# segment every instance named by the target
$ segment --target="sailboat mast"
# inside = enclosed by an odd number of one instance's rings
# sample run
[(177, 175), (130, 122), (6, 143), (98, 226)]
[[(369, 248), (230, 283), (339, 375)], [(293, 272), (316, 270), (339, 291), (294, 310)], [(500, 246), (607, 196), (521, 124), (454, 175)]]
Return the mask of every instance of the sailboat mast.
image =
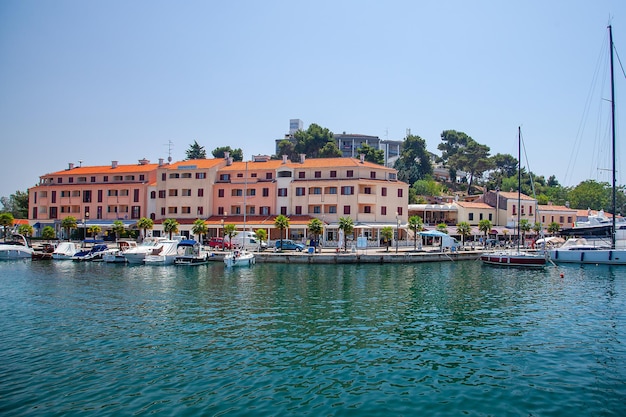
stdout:
[(521, 211), (521, 128), (522, 127), (518, 126), (518, 194), (517, 217), (517, 248), (519, 253), (520, 247), (520, 239), (521, 235), (520, 231)]
[(616, 149), (615, 126), (615, 104), (614, 81), (613, 48), (614, 50), (612, 32), (612, 27), (610, 24), (608, 27), (609, 32), (610, 52), (610, 67), (611, 89), (611, 125), (612, 129), (611, 133), (612, 145), (612, 226), (611, 245), (612, 249), (615, 249), (616, 243), (616, 166)]
[(244, 208), (243, 219), (244, 238), (245, 240), (246, 224), (247, 204), (246, 198), (247, 200), (247, 193), (248, 177), (247, 179), (248, 173), (248, 161), (246, 161), (245, 164), (245, 172), (244, 187), (244, 191), (243, 210)]

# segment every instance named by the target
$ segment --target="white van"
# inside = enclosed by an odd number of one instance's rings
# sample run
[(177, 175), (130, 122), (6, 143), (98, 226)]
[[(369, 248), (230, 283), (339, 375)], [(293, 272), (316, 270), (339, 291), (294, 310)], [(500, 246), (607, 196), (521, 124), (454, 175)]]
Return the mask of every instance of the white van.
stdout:
[(264, 242), (260, 242), (258, 238), (254, 232), (246, 231), (239, 231), (234, 237), (233, 235), (231, 242), (233, 246), (237, 248), (241, 248), (249, 250), (257, 250), (265, 248), (268, 245)]

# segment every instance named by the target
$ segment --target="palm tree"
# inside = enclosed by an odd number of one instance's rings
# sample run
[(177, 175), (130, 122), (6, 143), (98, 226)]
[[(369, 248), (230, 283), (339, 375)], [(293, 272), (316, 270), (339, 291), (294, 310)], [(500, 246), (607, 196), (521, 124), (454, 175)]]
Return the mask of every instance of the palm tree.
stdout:
[(27, 237), (31, 237), (33, 233), (33, 227), (29, 224), (23, 224), (18, 227), (18, 233), (22, 235)]
[(323, 231), (323, 225), (322, 221), (316, 218), (314, 218), (309, 222), (308, 227), (309, 231), (313, 234), (314, 238), (314, 240), (316, 243), (316, 250), (319, 245), (318, 243), (319, 235), (324, 232)]
[(353, 220), (349, 217), (341, 217), (339, 220), (339, 229), (343, 231), (344, 233), (344, 251), (347, 251), (347, 241), (348, 235), (352, 233), (354, 229), (354, 225)]
[(267, 240), (267, 231), (264, 229), (257, 229), (255, 232), (259, 242), (259, 251), (261, 243)]
[(478, 227), (480, 231), (484, 233), (485, 238), (485, 242), (486, 244), (488, 232), (489, 233), (491, 231), (492, 227), (492, 223), (489, 219), (484, 219), (479, 221), (479, 223)]
[(204, 235), (208, 232), (208, 228), (205, 221), (201, 219), (196, 219), (193, 224), (192, 228), (192, 232), (193, 234), (198, 236), (197, 242), (201, 242), (201, 238), (203, 234)]
[(408, 220), (408, 224), (409, 228), (413, 231), (414, 237), (414, 250), (417, 250), (417, 233), (423, 230), (423, 220), (420, 216), (414, 215), (415, 216), (411, 216)]
[(436, 230), (447, 234), (448, 232), (446, 223), (443, 222), (438, 224), (437, 223)]
[(88, 232), (93, 234), (94, 239), (96, 239), (98, 234), (102, 231), (101, 227), (97, 225), (93, 225), (88, 228)]
[(137, 227), (142, 230), (143, 230), (143, 234), (142, 239), (145, 239), (147, 232), (148, 229), (152, 229), (154, 225), (154, 223), (152, 219), (144, 217), (143, 217), (139, 219), (137, 223)]
[(45, 239), (50, 240), (55, 238), (55, 231), (53, 227), (51, 226), (45, 226), (42, 231), (42, 238)]
[(462, 246), (464, 246), (465, 238), (471, 236), (471, 225), (467, 222), (464, 221), (457, 224), (457, 232), (462, 238)]
[[(223, 229), (224, 237), (225, 241), (227, 236), (228, 238), (228, 242), (232, 242), (232, 238), (238, 233), (236, 230), (236, 225), (234, 224), (226, 224)], [(232, 244), (231, 247), (232, 249)]]
[(72, 216), (67, 216), (69, 217), (64, 218), (61, 223), (62, 228), (65, 230), (67, 239), (69, 242), (70, 238), (70, 234), (72, 228), (73, 229), (77, 227), (77, 222), (76, 218)]
[(524, 248), (525, 244), (525, 239), (526, 233), (530, 231), (531, 229), (531, 225), (528, 219), (521, 219), (519, 223), (520, 233), (521, 231), (522, 237), (522, 245)]
[(551, 222), (548, 226), (548, 232), (554, 235), (555, 234), (559, 232), (560, 228), (560, 227), (559, 223), (555, 222)]
[(281, 232), (289, 227), (289, 218), (286, 216), (281, 214), (274, 219), (274, 224), (277, 229), (279, 229), (280, 233), (280, 246), (282, 249), (283, 237), (283, 232)]
[(389, 249), (389, 244), (393, 238), (394, 232), (393, 228), (390, 226), (386, 226), (381, 229), (381, 234), (386, 244), (386, 250), (388, 253)]
[(0, 224), (4, 229), (4, 236), (6, 242), (7, 232), (7, 228), (12, 226), (14, 221), (14, 216), (10, 213), (6, 212), (0, 214)]
[(172, 234), (178, 232), (178, 228), (179, 224), (175, 219), (171, 219), (169, 218), (164, 220), (162, 224), (163, 224), (164, 232), (169, 234), (169, 238), (171, 241), (172, 237)]
[(117, 243), (118, 237), (121, 237), (125, 230), (125, 228), (124, 223), (120, 220), (115, 220), (112, 226), (112, 230), (115, 234), (115, 238)]

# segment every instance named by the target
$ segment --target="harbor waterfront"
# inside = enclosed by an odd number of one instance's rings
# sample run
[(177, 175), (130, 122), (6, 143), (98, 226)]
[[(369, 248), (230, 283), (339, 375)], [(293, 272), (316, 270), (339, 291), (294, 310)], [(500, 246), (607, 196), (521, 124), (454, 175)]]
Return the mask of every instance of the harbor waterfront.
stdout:
[(4, 415), (220, 415), (224, 416), (345, 415), (374, 416), (409, 415), (617, 416), (626, 414), (626, 268), (590, 265), (563, 266), (532, 270), (486, 266), (477, 261), (320, 265), (262, 263), (246, 268), (227, 269), (220, 261), (192, 267), (164, 266), (131, 266), (87, 261), (0, 261), (0, 413)]

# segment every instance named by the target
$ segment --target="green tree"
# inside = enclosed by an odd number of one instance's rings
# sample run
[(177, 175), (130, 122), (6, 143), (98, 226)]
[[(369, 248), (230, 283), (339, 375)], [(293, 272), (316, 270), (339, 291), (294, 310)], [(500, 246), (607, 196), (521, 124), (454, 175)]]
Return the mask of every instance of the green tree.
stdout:
[[(325, 148), (327, 144), (331, 143), (331, 149), (337, 148), (333, 133), (328, 129), (312, 123), (307, 130), (300, 130), (294, 133), (295, 145), (295, 152), (298, 154), (304, 154), (308, 157), (317, 158), (322, 157), (321, 153), (322, 149), (329, 150)], [(324, 155), (324, 157), (330, 157), (325, 155)]]
[(13, 218), (24, 219), (28, 218), (28, 211), (29, 197), (27, 192), (16, 191), (16, 192), (8, 197), (0, 197), (0, 203), (2, 203), (3, 207), (2, 211), (11, 213), (15, 217)]
[(479, 231), (483, 232), (486, 240), (488, 235), (492, 228), (492, 223), (489, 219), (484, 219), (479, 221), (479, 223), (478, 227)]
[(153, 229), (154, 223), (152, 219), (144, 217), (143, 217), (139, 219), (137, 223), (137, 227), (143, 231), (143, 234), (142, 239), (145, 239), (147, 235), (147, 230), (152, 229)]
[(175, 219), (168, 218), (163, 221), (163, 228), (165, 233), (168, 233), (170, 241), (172, 238), (173, 233), (177, 233), (179, 224)]
[(522, 237), (522, 243), (524, 247), (525, 245), (525, 240), (526, 234), (530, 231), (532, 227), (528, 219), (521, 219), (519, 223), (519, 229), (521, 233)]
[(266, 230), (261, 228), (256, 230), (255, 233), (258, 239), (259, 243), (259, 251), (261, 248), (261, 242), (263, 242), (267, 241), (267, 232)]
[(347, 247), (348, 235), (352, 233), (354, 229), (354, 223), (352, 218), (345, 216), (347, 217), (340, 217), (339, 222), (339, 229), (343, 231), (344, 233), (344, 250), (347, 251)]
[(538, 235), (541, 233), (542, 229), (543, 228), (541, 223), (539, 222), (535, 222), (532, 226), (532, 230)]
[(197, 236), (197, 240), (198, 242), (202, 242), (202, 235), (206, 235), (208, 231), (208, 229), (207, 225), (205, 221), (201, 219), (196, 219), (193, 224), (192, 229), (192, 233)]
[(469, 138), (466, 146), (460, 150), (453, 156), (449, 160), (450, 166), (458, 170), (465, 170), (469, 175), (467, 194), (471, 194), (472, 190), (472, 186), (475, 178), (482, 176), (483, 173), (489, 170), (493, 167), (493, 161), (490, 159), (489, 154), (490, 149), (488, 146), (480, 144), (470, 138)]
[(118, 238), (122, 237), (125, 231), (125, 227), (124, 223), (120, 220), (115, 220), (113, 223), (111, 230), (115, 233), (116, 242), (117, 242)]
[(199, 145), (194, 139), (194, 142), (189, 148), (186, 152), (186, 160), (201, 159), (206, 159), (206, 152), (204, 147)]
[(311, 233), (313, 234), (315, 242), (316, 242), (316, 248), (319, 248), (319, 236), (323, 233), (323, 229), (324, 225), (322, 221), (316, 218), (313, 218), (308, 224), (308, 228)]
[(385, 161), (385, 157), (384, 150), (375, 148), (370, 146), (366, 143), (363, 143), (357, 150), (357, 154), (363, 154), (366, 161), (380, 165), (384, 165)]
[(96, 239), (98, 234), (102, 231), (102, 228), (100, 226), (96, 225), (93, 225), (88, 228), (88, 232), (92, 234), (94, 239)]
[(414, 250), (417, 250), (417, 237), (420, 231), (422, 231), (424, 223), (422, 218), (419, 216), (415, 215), (408, 218), (408, 226), (411, 231), (412, 229), (414, 241)]
[(322, 158), (335, 158), (342, 157), (342, 153), (335, 142), (328, 142), (320, 149), (319, 153), (319, 157)]
[(54, 228), (51, 226), (45, 226), (42, 231), (42, 238), (48, 240), (53, 239), (57, 236), (56, 235)]
[(421, 179), (416, 181), (410, 188), (414, 189), (417, 195), (426, 196), (442, 196), (442, 186), (431, 177), (429, 175), (427, 178)]
[(436, 147), (441, 151), (441, 155), (436, 161), (443, 163), (443, 165), (449, 169), (450, 176), (451, 180), (456, 178), (456, 168), (450, 164), (450, 159), (454, 157), (461, 149), (465, 148), (469, 139), (472, 139), (464, 133), (453, 130), (444, 130), (441, 135), (442, 142)]
[(7, 235), (7, 228), (13, 226), (14, 218), (12, 214), (7, 212), (3, 212), (5, 213), (0, 213), (0, 224), (3, 228), (3, 234), (6, 241)]
[(398, 179), (411, 185), (417, 181), (429, 177), (433, 171), (430, 156), (426, 149), (426, 143), (424, 139), (414, 135), (408, 135), (403, 142), (400, 156), (395, 162), (394, 167), (398, 172)]
[(549, 224), (547, 229), (550, 234), (554, 235), (558, 233), (560, 229), (560, 227), (559, 223), (555, 222), (552, 222)]
[(241, 148), (233, 149), (229, 146), (219, 147), (212, 151), (212, 155), (216, 158), (225, 158), (225, 152), (229, 152), (229, 156), (235, 161), (243, 161), (243, 152)]
[(66, 216), (61, 222), (61, 226), (64, 230), (68, 241), (70, 240), (71, 230), (76, 228), (77, 226), (77, 220), (75, 217), (71, 216)]
[(238, 234), (237, 230), (236, 229), (236, 225), (232, 224), (227, 224), (225, 225), (224, 226), (224, 236), (226, 240), (226, 237), (228, 242), (232, 242), (232, 238)]
[(289, 140), (283, 140), (278, 143), (278, 156), (287, 155), (288, 159), (293, 160), (291, 161), (296, 160), (297, 156), (297, 154), (295, 150), (295, 143)]
[(436, 230), (441, 232), (444, 233), (448, 234), (447, 225), (446, 223), (442, 222), (436, 225)]
[(289, 222), (289, 218), (286, 216), (281, 214), (277, 216), (274, 220), (274, 224), (277, 229), (279, 229), (280, 235), (280, 246), (282, 249), (283, 239), (283, 230), (285, 230), (289, 227), (290, 223)]
[(600, 183), (594, 180), (588, 180), (580, 183), (569, 192), (569, 196), (571, 207), (582, 209), (587, 209), (589, 208), (599, 210), (611, 211), (611, 188), (609, 184), (605, 182)]
[(18, 233), (22, 235), (27, 237), (31, 237), (33, 233), (33, 227), (29, 224), (21, 224), (18, 228)]
[(462, 245), (464, 246), (465, 239), (472, 235), (471, 234), (471, 225), (467, 222), (464, 221), (457, 224), (457, 233), (461, 236), (462, 240)]
[(393, 228), (390, 226), (386, 226), (381, 229), (381, 235), (385, 243), (387, 253), (389, 251), (389, 247), (391, 242), (393, 238), (394, 232)]

